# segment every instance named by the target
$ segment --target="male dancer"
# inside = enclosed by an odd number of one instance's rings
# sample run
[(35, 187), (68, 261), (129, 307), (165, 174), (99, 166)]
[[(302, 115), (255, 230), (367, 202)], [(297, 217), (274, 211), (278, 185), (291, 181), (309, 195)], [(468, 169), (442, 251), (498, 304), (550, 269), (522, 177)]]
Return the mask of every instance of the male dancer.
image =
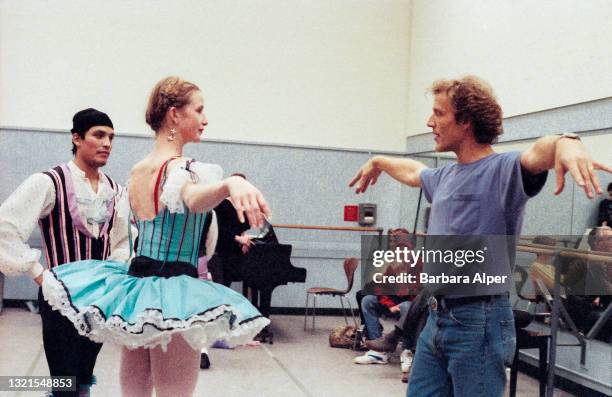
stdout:
[[(441, 80), (434, 82), (431, 90), (434, 95), (433, 113), (426, 124), (433, 129), (436, 152), (452, 151), (457, 155), (457, 163), (434, 169), (414, 160), (375, 156), (363, 165), (349, 185), (358, 185), (356, 192), (361, 193), (376, 182), (382, 172), (409, 186), (422, 188), (428, 201), (432, 203), (428, 231), (429, 235), (519, 235), (526, 201), (540, 191), (546, 181), (547, 170), (555, 168), (557, 184), (556, 195), (564, 189), (564, 176), (567, 170), (589, 198), (602, 191), (594, 169), (612, 172), (612, 168), (593, 161), (580, 140), (575, 134), (542, 137), (524, 152), (495, 153), (492, 146), (502, 132), (502, 112), (489, 85), (478, 78), (470, 76), (457, 80)], [(496, 285), (475, 296), (440, 296), (430, 298), (430, 315), (418, 341), (407, 395), (413, 397), (422, 396), (489, 397), (502, 396), (505, 385), (504, 363), (512, 362), (516, 341), (513, 319), (507, 292)], [(501, 269), (511, 274), (515, 249), (513, 245), (505, 258), (496, 258), (492, 271)]]
[[(27, 241), (37, 222), (42, 235), (47, 266), (51, 268), (70, 262), (88, 259), (111, 259), (127, 261), (129, 254), (127, 214), (119, 215), (118, 206), (122, 191), (121, 187), (98, 169), (106, 164), (111, 151), (114, 134), (112, 121), (105, 113), (89, 108), (76, 113), (73, 118), (72, 138), (74, 159), (66, 164), (55, 167), (45, 172), (33, 174), (22, 183), (0, 207), (0, 270), (7, 274), (29, 273), (40, 286), (44, 269), (40, 262), (41, 252), (28, 246)], [(90, 386), (94, 381), (93, 370), (101, 345), (79, 335), (72, 323), (58, 312), (51, 309), (39, 290), (38, 298), (43, 328), (43, 343), (51, 376), (75, 376), (77, 388), (72, 392), (54, 391), (53, 396), (88, 396)]]

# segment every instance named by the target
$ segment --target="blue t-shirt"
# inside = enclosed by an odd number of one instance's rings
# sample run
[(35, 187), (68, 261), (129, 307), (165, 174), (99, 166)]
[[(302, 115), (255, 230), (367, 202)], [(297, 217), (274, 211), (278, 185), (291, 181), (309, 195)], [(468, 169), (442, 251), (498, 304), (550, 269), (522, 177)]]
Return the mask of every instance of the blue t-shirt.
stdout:
[[(516, 238), (504, 239), (500, 236), (518, 236), (521, 229), (524, 211), (527, 200), (541, 190), (546, 180), (546, 172), (533, 177), (521, 169), (520, 152), (494, 153), (494, 154), (468, 164), (451, 164), (440, 168), (423, 170), (420, 177), (423, 190), (428, 201), (432, 204), (427, 235), (466, 235), (499, 236), (491, 238), (491, 244), (496, 245), (495, 241), (511, 241), (503, 250), (497, 247), (494, 264), (486, 263), (490, 274), (511, 276), (513, 271), (516, 246)], [(506, 283), (504, 288), (495, 285), (476, 288), (475, 295), (486, 294), (495, 294), (507, 291), (510, 284)]]

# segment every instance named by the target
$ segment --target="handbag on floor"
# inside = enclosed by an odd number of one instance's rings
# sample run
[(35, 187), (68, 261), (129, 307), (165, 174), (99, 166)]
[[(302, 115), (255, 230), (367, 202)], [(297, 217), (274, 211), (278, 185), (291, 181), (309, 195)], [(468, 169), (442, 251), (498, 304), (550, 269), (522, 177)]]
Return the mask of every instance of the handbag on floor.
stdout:
[(357, 344), (357, 346), (361, 344), (361, 333), (357, 330), (355, 326), (351, 325), (343, 325), (334, 328), (331, 333), (329, 337), (329, 343), (331, 347), (340, 348), (344, 348), (353, 349)]

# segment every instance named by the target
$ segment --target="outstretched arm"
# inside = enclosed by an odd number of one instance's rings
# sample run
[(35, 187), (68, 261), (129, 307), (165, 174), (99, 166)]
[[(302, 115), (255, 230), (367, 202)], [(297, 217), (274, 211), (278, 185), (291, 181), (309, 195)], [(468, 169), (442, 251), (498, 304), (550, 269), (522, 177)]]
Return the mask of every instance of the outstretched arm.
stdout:
[(348, 187), (352, 187), (357, 184), (356, 194), (365, 192), (370, 185), (374, 185), (377, 181), (381, 173), (385, 172), (398, 181), (412, 187), (421, 187), (420, 175), (422, 170), (427, 168), (425, 164), (411, 159), (390, 157), (388, 156), (374, 156), (363, 165), (351, 181)]
[(206, 185), (191, 183), (185, 184), (182, 189), (182, 196), (185, 203), (190, 210), (196, 212), (203, 212), (216, 206), (224, 199), (229, 196), (236, 211), (240, 222), (244, 222), (246, 216), (250, 224), (256, 227), (262, 227), (263, 223), (264, 217), (271, 218), (271, 211), (266, 201), (261, 192), (250, 183), (242, 178), (237, 176), (232, 176), (222, 181)]
[(536, 140), (533, 145), (523, 152), (521, 156), (521, 166), (534, 175), (554, 168), (556, 175), (556, 187), (555, 194), (561, 193), (564, 188), (564, 176), (568, 171), (577, 184), (584, 190), (587, 197), (592, 198), (594, 190), (598, 195), (602, 193), (601, 185), (594, 170), (600, 170), (612, 172), (612, 168), (594, 161), (591, 157), (583, 143), (578, 139), (572, 139), (561, 136), (546, 136)]

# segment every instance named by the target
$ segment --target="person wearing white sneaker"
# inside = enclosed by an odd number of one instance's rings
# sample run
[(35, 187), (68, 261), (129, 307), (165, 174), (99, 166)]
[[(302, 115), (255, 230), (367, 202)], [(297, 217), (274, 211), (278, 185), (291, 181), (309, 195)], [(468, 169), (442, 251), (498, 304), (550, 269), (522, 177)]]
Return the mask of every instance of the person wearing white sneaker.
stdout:
[(407, 349), (402, 350), (402, 351), (400, 355), (401, 371), (403, 373), (408, 373), (412, 365), (413, 357), (413, 352)]
[(356, 357), (352, 360), (356, 364), (388, 364), (388, 354), (383, 352), (379, 352), (372, 350), (370, 350), (361, 356)]

